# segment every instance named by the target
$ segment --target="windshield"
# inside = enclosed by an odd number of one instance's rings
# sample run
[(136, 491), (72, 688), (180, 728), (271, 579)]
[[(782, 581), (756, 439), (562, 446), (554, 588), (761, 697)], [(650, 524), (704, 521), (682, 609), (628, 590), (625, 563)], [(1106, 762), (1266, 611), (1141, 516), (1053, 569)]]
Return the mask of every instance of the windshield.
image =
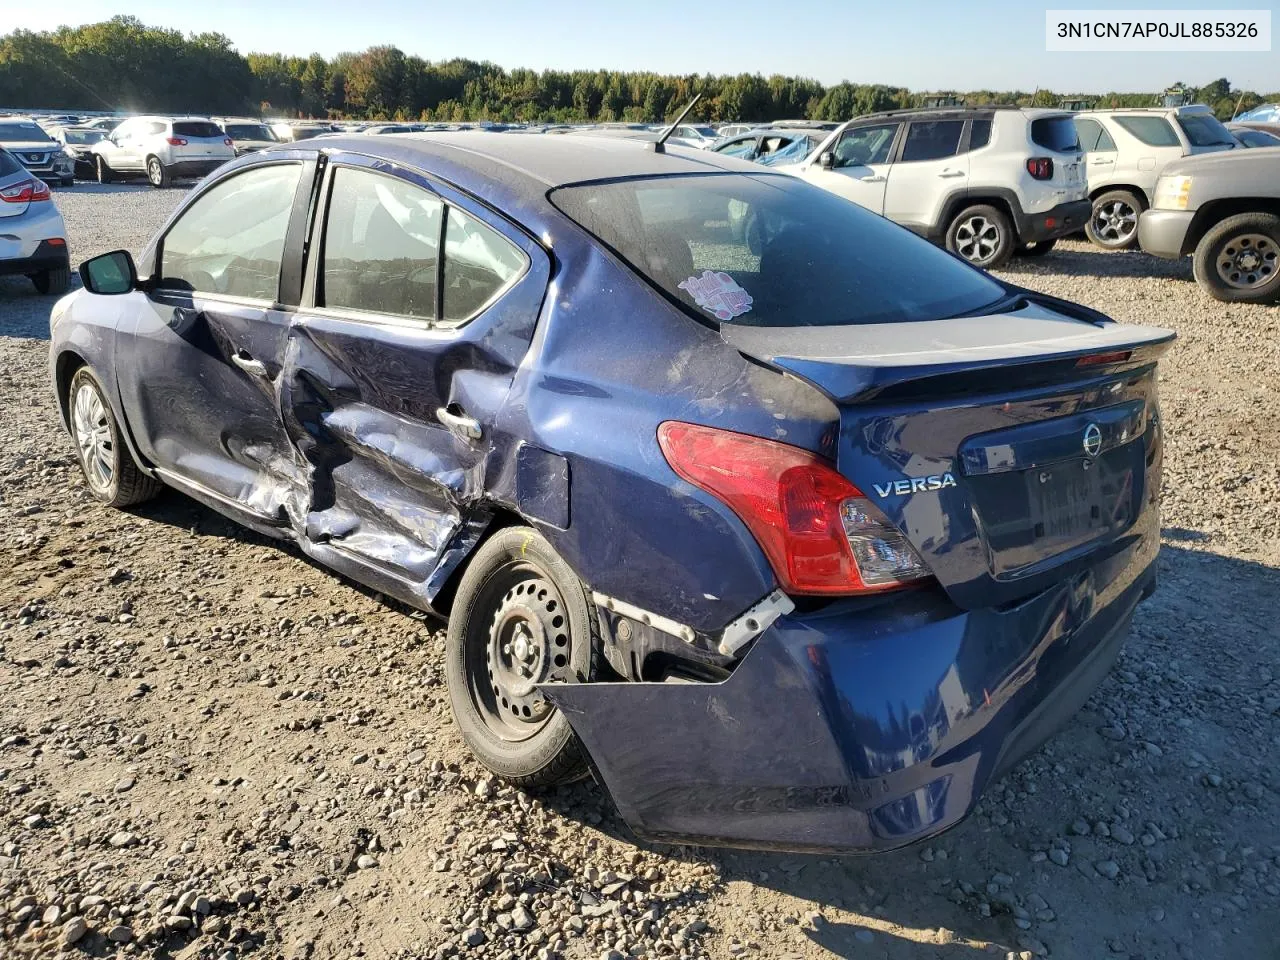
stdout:
[(764, 327), (824, 326), (932, 320), (977, 310), (1003, 299), (1005, 290), (987, 276), (899, 226), (837, 196), (798, 179), (781, 175), (714, 174), (625, 180), (559, 188), (550, 199), (564, 213), (610, 247), (634, 269), (700, 319)]
[(102, 131), (67, 130), (62, 133), (66, 143), (71, 144), (93, 144), (103, 139), (104, 135)]
[(1179, 116), (1178, 121), (1192, 146), (1204, 146), (1223, 145), (1234, 146), (1235, 142), (1227, 128), (1214, 117), (1206, 115)]
[(223, 128), (227, 135), (236, 140), (249, 140), (274, 141), (277, 139), (266, 125), (250, 124), (226, 124)]
[(51, 137), (37, 124), (29, 122), (0, 122), (0, 142), (32, 142), (51, 141)]

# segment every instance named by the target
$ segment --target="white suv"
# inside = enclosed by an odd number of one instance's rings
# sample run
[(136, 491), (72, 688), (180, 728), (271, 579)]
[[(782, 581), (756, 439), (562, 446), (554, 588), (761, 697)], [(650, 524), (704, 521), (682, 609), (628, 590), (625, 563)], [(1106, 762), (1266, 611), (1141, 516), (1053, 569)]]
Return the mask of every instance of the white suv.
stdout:
[(129, 177), (145, 177), (154, 187), (164, 187), (178, 177), (202, 177), (236, 156), (233, 142), (219, 126), (207, 118), (174, 118), (142, 116), (125, 120), (106, 137), (93, 146), (94, 160), (98, 182), (105, 183)]
[(1119, 250), (1136, 245), (1139, 214), (1151, 206), (1157, 180), (1167, 164), (1187, 156), (1231, 149), (1238, 143), (1229, 130), (1215, 118), (1209, 107), (1198, 105), (1173, 108), (1139, 108), (1083, 111), (1074, 116), (1086, 159), (1087, 178), (1092, 210), (1085, 230), (1091, 241), (1104, 249)]
[(1091, 209), (1086, 197), (1083, 158), (1070, 112), (992, 106), (893, 111), (856, 118), (839, 127), (800, 164), (773, 167), (778, 171), (791, 173), (870, 209), (940, 244), (977, 266), (987, 269), (997, 268), (1015, 254), (1040, 255), (1052, 248), (1057, 238), (1083, 228)]

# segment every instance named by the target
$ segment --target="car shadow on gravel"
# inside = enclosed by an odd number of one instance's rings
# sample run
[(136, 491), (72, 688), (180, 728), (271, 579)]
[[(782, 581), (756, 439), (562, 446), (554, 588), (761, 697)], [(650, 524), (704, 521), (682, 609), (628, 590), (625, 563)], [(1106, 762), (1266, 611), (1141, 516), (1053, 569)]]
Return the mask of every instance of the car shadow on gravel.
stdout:
[(1172, 279), (1193, 282), (1191, 259), (1167, 260), (1136, 251), (1105, 252), (1100, 249), (1056, 249), (1042, 258), (1014, 258), (1001, 270), (1014, 276), (1051, 274), (1061, 276), (1148, 279)]

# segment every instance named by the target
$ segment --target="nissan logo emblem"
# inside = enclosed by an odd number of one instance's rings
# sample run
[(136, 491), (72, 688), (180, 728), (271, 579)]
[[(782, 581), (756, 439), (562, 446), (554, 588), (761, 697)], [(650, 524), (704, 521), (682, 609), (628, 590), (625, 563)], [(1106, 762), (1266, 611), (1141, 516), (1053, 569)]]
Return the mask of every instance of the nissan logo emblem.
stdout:
[(1083, 448), (1085, 453), (1091, 458), (1096, 457), (1100, 452), (1102, 445), (1102, 436), (1101, 431), (1097, 424), (1090, 423), (1084, 431), (1083, 440)]

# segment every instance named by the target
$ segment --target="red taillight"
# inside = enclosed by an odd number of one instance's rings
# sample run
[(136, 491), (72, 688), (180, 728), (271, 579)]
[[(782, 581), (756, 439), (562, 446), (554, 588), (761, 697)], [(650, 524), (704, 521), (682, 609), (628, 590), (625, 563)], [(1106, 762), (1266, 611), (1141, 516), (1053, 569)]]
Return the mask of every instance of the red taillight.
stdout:
[(764, 551), (784, 591), (797, 594), (862, 594), (896, 588), (929, 575), (915, 551), (847, 479), (814, 454), (792, 446), (753, 436), (670, 420), (660, 426), (657, 437), (666, 460), (679, 476), (725, 503), (743, 521)]
[(0, 191), (0, 200), (11, 203), (22, 203), (49, 200), (52, 196), (47, 184), (40, 180), (26, 180)]
[(65, 246), (66, 242), (64, 238), (50, 238), (45, 241), (49, 246)]
[(1053, 178), (1053, 162), (1051, 158), (1040, 157), (1028, 159), (1026, 163), (1026, 167), (1029, 174), (1034, 178), (1038, 180), (1048, 180)]
[(178, 137), (170, 137), (166, 139), (166, 143), (171, 146), (184, 146), (189, 143), (186, 139)]
[(228, 146), (233, 146), (233, 142), (231, 138), (224, 138), (223, 143)]
[(1126, 361), (1130, 358), (1132, 351), (1125, 350), (1081, 356), (1076, 362), (1076, 366), (1080, 367), (1118, 363)]

